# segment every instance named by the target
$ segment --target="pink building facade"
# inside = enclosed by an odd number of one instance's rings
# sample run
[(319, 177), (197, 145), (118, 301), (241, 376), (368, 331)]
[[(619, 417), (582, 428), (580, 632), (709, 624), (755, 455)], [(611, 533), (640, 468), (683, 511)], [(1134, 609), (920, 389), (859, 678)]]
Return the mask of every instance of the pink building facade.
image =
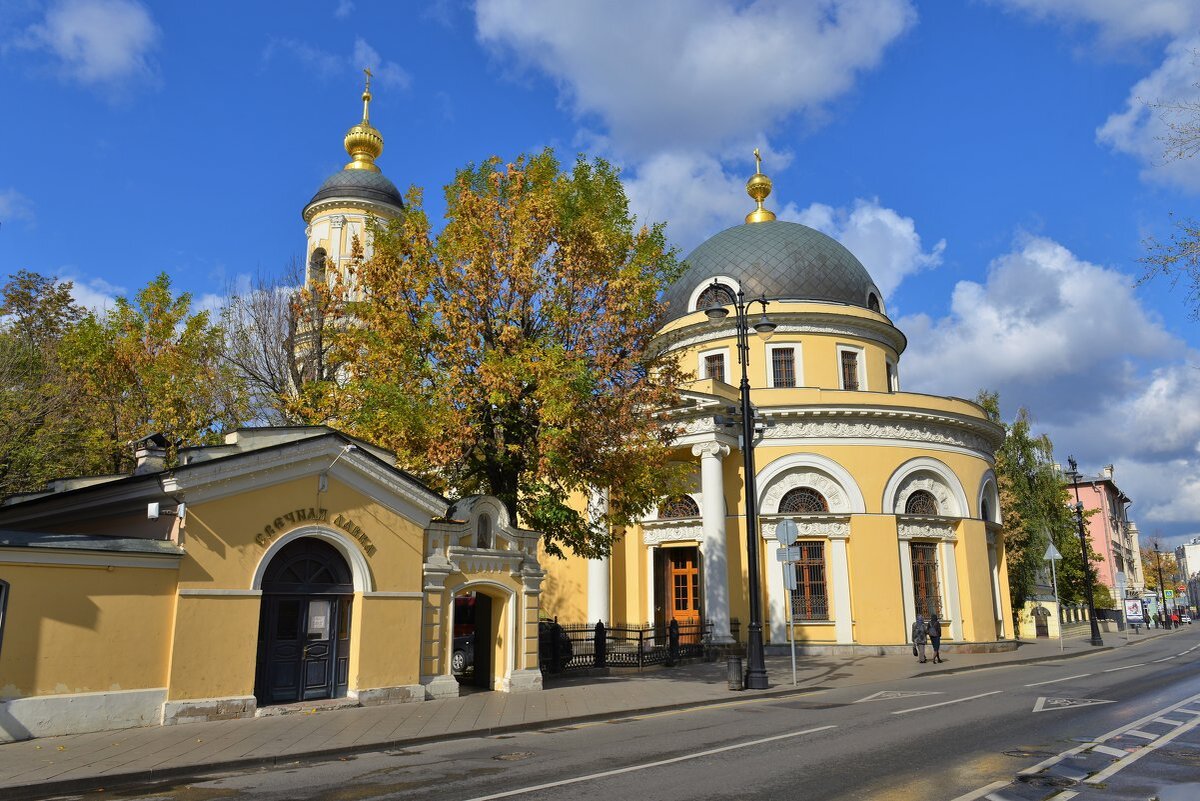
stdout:
[(1114, 599), (1118, 599), (1117, 584), (1118, 573), (1124, 573), (1126, 597), (1140, 597), (1145, 586), (1140, 554), (1139, 534), (1136, 526), (1128, 517), (1128, 507), (1133, 501), (1120, 490), (1113, 480), (1114, 465), (1107, 465), (1096, 475), (1081, 474), (1076, 482), (1068, 486), (1070, 501), (1074, 506), (1076, 489), (1085, 511), (1085, 529), (1090, 539), (1092, 549), (1101, 556), (1101, 561), (1094, 564), (1098, 581), (1109, 588)]

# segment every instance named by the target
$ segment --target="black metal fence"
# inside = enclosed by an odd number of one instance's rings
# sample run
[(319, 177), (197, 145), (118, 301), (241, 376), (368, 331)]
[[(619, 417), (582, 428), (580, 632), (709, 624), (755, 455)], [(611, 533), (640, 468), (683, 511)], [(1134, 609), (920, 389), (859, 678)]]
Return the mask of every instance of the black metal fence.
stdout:
[(539, 642), (540, 662), (543, 672), (556, 673), (608, 668), (643, 668), (650, 665), (672, 665), (683, 659), (703, 657), (711, 652), (711, 623), (680, 624), (673, 620), (667, 627), (590, 624), (561, 624), (556, 621), (543, 621), (541, 625), (542, 635)]

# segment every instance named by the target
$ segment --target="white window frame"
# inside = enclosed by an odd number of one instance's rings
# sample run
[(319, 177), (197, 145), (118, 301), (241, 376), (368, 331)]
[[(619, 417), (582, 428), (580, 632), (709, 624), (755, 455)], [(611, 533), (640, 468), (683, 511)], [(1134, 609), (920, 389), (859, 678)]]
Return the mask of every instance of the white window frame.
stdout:
[(843, 390), (847, 389), (844, 384), (842, 366), (842, 353), (849, 352), (856, 354), (856, 367), (858, 375), (858, 387), (856, 391), (868, 391), (868, 386), (866, 378), (866, 356), (864, 347), (842, 344), (838, 344), (836, 348), (836, 366), (839, 388)]
[(775, 388), (775, 382), (773, 352), (778, 349), (793, 349), (795, 380), (795, 388), (805, 387), (803, 369), (802, 343), (798, 341), (792, 342), (766, 343), (766, 359), (765, 357), (767, 385), (770, 388)]
[(730, 287), (736, 299), (737, 292), (741, 290), (740, 282), (730, 276), (722, 275), (718, 275), (707, 279), (699, 285), (693, 289), (688, 301), (688, 312), (704, 311), (697, 307), (699, 296), (715, 282)]
[(888, 358), (886, 362), (889, 375), (889, 384), (888, 391), (893, 392), (900, 392), (900, 385), (898, 371), (898, 364), (896, 360)]
[(730, 384), (731, 372), (730, 347), (723, 347), (698, 352), (698, 375), (705, 380), (712, 377), (708, 374), (706, 361), (708, 357), (720, 355), (723, 360), (725, 372), (724, 383)]

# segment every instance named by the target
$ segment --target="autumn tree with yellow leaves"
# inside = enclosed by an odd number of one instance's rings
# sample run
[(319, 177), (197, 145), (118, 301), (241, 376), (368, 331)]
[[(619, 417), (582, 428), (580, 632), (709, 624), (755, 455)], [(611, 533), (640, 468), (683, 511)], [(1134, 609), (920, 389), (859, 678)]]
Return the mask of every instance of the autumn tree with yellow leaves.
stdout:
[[(659, 294), (680, 272), (661, 225), (637, 226), (615, 168), (604, 161), (579, 159), (567, 172), (547, 149), (507, 164), (496, 158), (461, 169), (446, 190), (446, 222), (440, 233), (432, 231), (419, 190), (410, 190), (404, 213), (375, 231), (373, 254), (356, 266), (352, 279), (361, 299), (347, 305), (354, 322), (339, 339), (345, 374), (336, 402), (339, 410), (354, 409), (344, 424), (357, 435), (396, 451), (401, 465), (453, 497), (485, 492), (499, 497), (520, 525), (542, 532), (546, 552), (596, 556), (610, 552), (613, 529), (638, 519), (674, 486), (669, 447), (672, 434), (651, 413), (672, 405), (681, 376), (676, 363), (657, 354), (651, 343), (666, 311)], [(580, 502), (593, 487), (610, 491), (607, 519), (591, 521)]]

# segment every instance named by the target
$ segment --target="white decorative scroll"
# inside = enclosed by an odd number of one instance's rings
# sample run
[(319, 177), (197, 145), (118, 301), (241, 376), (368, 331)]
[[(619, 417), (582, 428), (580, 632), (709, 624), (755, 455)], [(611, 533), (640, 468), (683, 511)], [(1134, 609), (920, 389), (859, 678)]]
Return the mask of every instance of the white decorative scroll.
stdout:
[(797, 515), (765, 514), (760, 517), (761, 536), (766, 540), (775, 541), (775, 530), (779, 522), (785, 519), (791, 519), (796, 523), (799, 530), (799, 539), (848, 539), (850, 535), (850, 515), (820, 514)]
[(896, 494), (893, 504), (894, 514), (904, 514), (908, 498), (916, 491), (923, 490), (933, 495), (937, 502), (939, 515), (956, 517), (963, 516), (964, 511), (958, 508), (958, 504), (953, 493), (940, 477), (931, 472), (921, 471), (913, 474), (905, 479), (901, 484)]
[(333, 215), (330, 219), (331, 226), (335, 229), (341, 229), (346, 223), (347, 219), (345, 215)]
[(702, 524), (700, 518), (691, 519), (675, 519), (667, 521), (649, 521), (642, 524), (643, 543), (648, 546), (659, 545), (668, 542), (694, 542), (699, 543), (702, 539)]
[(731, 451), (729, 446), (718, 442), (714, 440), (693, 445), (692, 449), (692, 454), (697, 457), (710, 456), (721, 458), (728, 456)]
[(943, 522), (926, 519), (908, 519), (900, 518), (898, 522), (898, 539), (903, 540), (937, 540), (945, 542), (957, 542), (954, 522)]
[(763, 495), (762, 508), (763, 513), (778, 513), (780, 503), (784, 495), (793, 489), (805, 487), (817, 490), (826, 500), (831, 513), (847, 513), (852, 512), (847, 494), (838, 482), (823, 472), (812, 468), (800, 467), (789, 471), (778, 477)]

